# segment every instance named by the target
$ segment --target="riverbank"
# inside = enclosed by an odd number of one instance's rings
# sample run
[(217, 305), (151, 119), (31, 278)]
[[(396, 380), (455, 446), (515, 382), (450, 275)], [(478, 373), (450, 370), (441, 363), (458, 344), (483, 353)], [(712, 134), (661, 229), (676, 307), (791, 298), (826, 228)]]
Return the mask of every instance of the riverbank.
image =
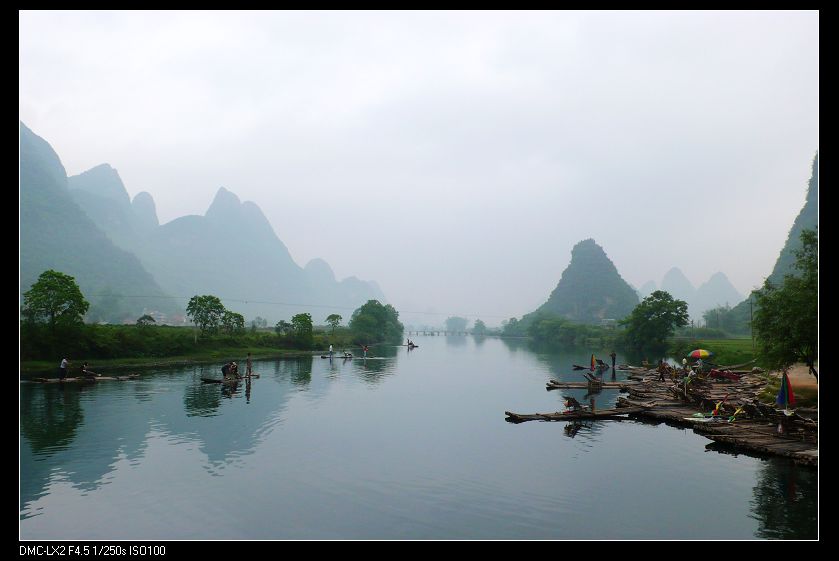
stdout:
[[(139, 358), (133, 357), (96, 360), (70, 357), (74, 368), (80, 367), (85, 361), (89, 362), (89, 369), (98, 373), (150, 369), (166, 367), (178, 367), (207, 364), (214, 364), (231, 360), (244, 364), (248, 352), (251, 352), (253, 360), (273, 360), (318, 356), (322, 351), (283, 350), (259, 348), (240, 348), (236, 347), (207, 350), (186, 355), (167, 357), (151, 357)], [(51, 377), (56, 375), (58, 365), (45, 361), (22, 361), (20, 371), (21, 379), (46, 376)]]

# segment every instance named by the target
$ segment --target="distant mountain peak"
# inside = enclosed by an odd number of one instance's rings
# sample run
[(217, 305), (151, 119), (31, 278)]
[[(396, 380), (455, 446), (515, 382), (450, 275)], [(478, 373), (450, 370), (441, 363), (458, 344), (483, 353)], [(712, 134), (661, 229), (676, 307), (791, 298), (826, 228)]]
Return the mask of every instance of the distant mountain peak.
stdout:
[(130, 198), (121, 178), (117, 170), (107, 163), (103, 163), (79, 174), (68, 178), (68, 185), (71, 190), (80, 190), (100, 196), (117, 202), (124, 207), (130, 205)]
[(326, 261), (320, 258), (314, 258), (307, 263), (304, 268), (307, 274), (314, 278), (335, 282), (335, 277), (334, 272)]
[(718, 272), (713, 274), (710, 278), (697, 289), (694, 302), (692, 304), (693, 312), (697, 314), (701, 314), (710, 309), (720, 306), (728, 305), (732, 306), (741, 301), (743, 297), (731, 283), (727, 276), (723, 272)]
[(648, 296), (657, 290), (657, 285), (653, 280), (649, 280), (643, 284), (637, 291), (640, 297), (644, 298)]
[(669, 293), (673, 298), (685, 301), (689, 303), (693, 299), (696, 289), (690, 281), (678, 267), (672, 267), (664, 276), (660, 285), (660, 289)]
[(212, 203), (206, 212), (205, 217), (212, 220), (234, 218), (239, 213), (241, 205), (241, 201), (235, 194), (223, 187), (220, 187), (217, 192)]
[(135, 196), (131, 203), (135, 215), (141, 227), (150, 229), (159, 225), (159, 221), (156, 212), (156, 205), (150, 193), (143, 191)]
[(537, 311), (557, 314), (581, 323), (596, 323), (603, 319), (621, 319), (630, 313), (639, 300), (636, 292), (621, 276), (603, 248), (590, 238), (579, 242), (572, 248), (570, 264), (563, 272), (560, 280), (548, 299)]

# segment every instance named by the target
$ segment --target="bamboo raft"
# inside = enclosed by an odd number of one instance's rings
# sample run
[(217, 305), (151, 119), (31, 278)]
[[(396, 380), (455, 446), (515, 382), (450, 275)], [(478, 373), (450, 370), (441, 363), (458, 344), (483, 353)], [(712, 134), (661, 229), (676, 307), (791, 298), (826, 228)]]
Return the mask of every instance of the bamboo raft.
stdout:
[[(742, 450), (756, 453), (787, 457), (800, 464), (816, 466), (818, 462), (818, 422), (797, 414), (787, 415), (756, 399), (765, 386), (765, 380), (752, 371), (744, 372), (739, 381), (721, 381), (697, 380), (686, 385), (681, 381), (660, 381), (658, 373), (650, 370), (639, 385), (629, 389), (628, 397), (618, 397), (617, 407), (634, 409), (644, 407), (637, 417), (693, 429), (697, 433), (716, 442)], [(720, 418), (712, 421), (695, 414), (711, 410), (722, 401)], [(727, 421), (739, 408), (740, 412), (732, 423)], [(778, 432), (779, 424), (784, 432)]]
[(131, 374), (124, 376), (107, 376), (85, 377), (68, 377), (63, 379), (55, 378), (48, 378), (40, 377), (22, 381), (23, 382), (48, 384), (67, 383), (96, 383), (102, 381), (120, 381), (135, 380), (140, 378), (140, 374)]
[(201, 377), (201, 381), (205, 383), (212, 383), (234, 385), (244, 380), (255, 378), (259, 378), (261, 376), (255, 373), (254, 374), (231, 378), (215, 378), (207, 376)]
[(507, 422), (516, 423), (520, 423), (528, 421), (562, 421), (586, 419), (608, 419), (621, 418), (627, 415), (641, 412), (645, 409), (641, 407), (627, 408), (595, 410), (586, 409), (580, 410), (571, 410), (563, 412), (524, 414), (519, 414), (507, 411), (505, 413)]
[[(635, 419), (666, 423), (671, 425), (690, 428), (695, 432), (713, 441), (738, 450), (757, 454), (787, 457), (801, 465), (818, 466), (818, 421), (795, 413), (785, 413), (759, 401), (757, 396), (765, 388), (766, 380), (755, 371), (741, 371), (740, 380), (724, 380), (696, 379), (685, 385), (684, 379), (660, 380), (656, 370), (633, 371), (633, 383), (602, 382), (604, 388), (619, 388), (628, 392), (627, 396), (617, 397), (617, 408), (594, 411), (586, 409), (565, 412), (524, 414), (505, 412), (507, 422), (517, 423), (534, 420), (543, 421), (567, 421), (581, 419), (610, 419), (628, 415)], [(546, 389), (589, 389), (593, 386), (586, 382), (566, 383), (550, 380)], [(719, 416), (709, 419), (709, 413), (720, 401)]]
[(609, 382), (602, 382), (598, 380), (589, 380), (586, 382), (562, 382), (551, 379), (546, 384), (546, 390), (565, 389), (588, 389), (594, 387), (601, 387), (605, 389), (617, 389), (621, 391), (629, 391), (629, 388), (635, 384), (631, 383)]

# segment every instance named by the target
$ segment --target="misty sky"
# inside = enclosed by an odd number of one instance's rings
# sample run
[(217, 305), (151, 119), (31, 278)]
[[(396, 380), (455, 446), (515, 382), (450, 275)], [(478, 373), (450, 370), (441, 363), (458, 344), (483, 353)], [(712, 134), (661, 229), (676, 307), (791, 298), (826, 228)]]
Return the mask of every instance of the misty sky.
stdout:
[(677, 265), (696, 286), (721, 270), (743, 294), (768, 276), (804, 199), (812, 159), (819, 146), (819, 12), (672, 12), (380, 13), (20, 12), (20, 119), (54, 147), (71, 176), (106, 161), (118, 170), (130, 194), (151, 192), (162, 223), (186, 214), (204, 214), (220, 185), (259, 205), (299, 265), (321, 256), (341, 278), (351, 275), (376, 280), (397, 310), (441, 313), (428, 319), (435, 323), (454, 313), (483, 318), (489, 325), (531, 311), (546, 300), (569, 261), (572, 245), (591, 236), (603, 247), (625, 279), (637, 288)]

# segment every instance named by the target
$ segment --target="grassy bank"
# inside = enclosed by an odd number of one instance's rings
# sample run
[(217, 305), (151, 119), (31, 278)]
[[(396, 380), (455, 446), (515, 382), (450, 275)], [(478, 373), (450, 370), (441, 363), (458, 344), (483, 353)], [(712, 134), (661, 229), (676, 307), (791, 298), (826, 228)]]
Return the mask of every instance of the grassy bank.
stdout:
[(761, 358), (752, 347), (752, 338), (743, 338), (739, 339), (672, 339), (669, 344), (668, 353), (677, 359), (687, 356), (692, 351), (696, 349), (703, 349), (713, 352), (712, 363), (720, 365), (733, 365), (745, 363), (756, 358), (755, 366), (767, 367), (767, 365), (761, 362)]
[(246, 331), (234, 334), (223, 334), (200, 337), (196, 329), (188, 327), (150, 326), (140, 328), (133, 326), (87, 325), (70, 333), (51, 334), (44, 331), (21, 331), (21, 373), (25, 375), (54, 375), (62, 357), (71, 360), (73, 368), (79, 368), (85, 361), (90, 363), (89, 368), (95, 372), (133, 368), (182, 365), (221, 362), (232, 360), (243, 362), (250, 351), (255, 358), (264, 359), (311, 355), (328, 348), (330, 343), (338, 350), (353, 348), (352, 337), (349, 331), (340, 329), (335, 332), (315, 332), (310, 340), (300, 341), (291, 334), (279, 335), (271, 331)]
[[(72, 364), (71, 371), (80, 367), (84, 362), (88, 362), (90, 370), (99, 373), (114, 372), (147, 368), (169, 367), (219, 363), (234, 360), (243, 365), (246, 359), (247, 353), (251, 351), (253, 360), (264, 360), (310, 356), (318, 351), (285, 350), (273, 348), (253, 347), (239, 348), (241, 347), (204, 349), (192, 353), (163, 357), (131, 357), (104, 359), (96, 359), (88, 357), (70, 357)], [(58, 365), (55, 361), (31, 360), (21, 362), (21, 375), (25, 378), (36, 376), (52, 376), (56, 374)]]

